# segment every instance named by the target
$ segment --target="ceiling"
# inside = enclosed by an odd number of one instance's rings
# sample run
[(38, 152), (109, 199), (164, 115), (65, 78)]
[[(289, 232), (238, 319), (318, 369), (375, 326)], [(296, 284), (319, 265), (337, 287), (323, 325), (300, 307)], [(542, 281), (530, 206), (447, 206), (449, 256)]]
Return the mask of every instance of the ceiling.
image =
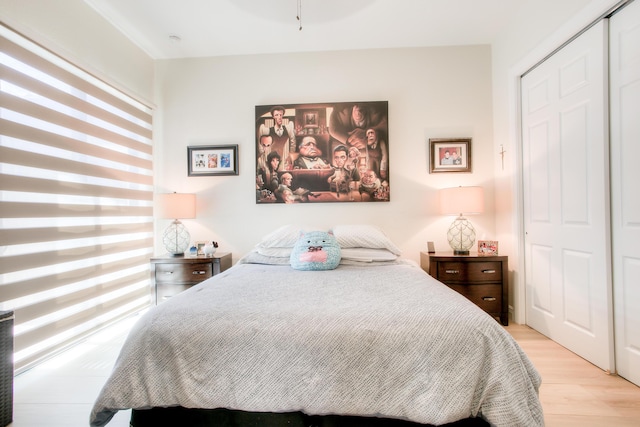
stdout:
[(339, 50), (481, 44), (491, 44), (504, 28), (515, 19), (522, 19), (522, 15), (531, 5), (550, 4), (558, 0), (84, 0), (154, 59)]

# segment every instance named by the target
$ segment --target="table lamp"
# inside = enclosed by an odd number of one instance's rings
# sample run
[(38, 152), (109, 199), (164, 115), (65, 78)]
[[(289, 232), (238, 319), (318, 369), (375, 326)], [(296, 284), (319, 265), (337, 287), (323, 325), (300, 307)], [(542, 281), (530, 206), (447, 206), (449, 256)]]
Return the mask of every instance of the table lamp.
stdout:
[(447, 234), (448, 241), (455, 255), (469, 255), (469, 249), (474, 245), (476, 237), (475, 229), (470, 222), (463, 216), (466, 214), (476, 214), (484, 212), (484, 197), (483, 188), (478, 186), (464, 187), (454, 187), (439, 190), (441, 213), (445, 215), (458, 215), (449, 228)]
[(164, 218), (175, 219), (164, 232), (163, 237), (163, 243), (168, 253), (174, 256), (178, 256), (183, 255), (188, 248), (190, 243), (190, 235), (184, 224), (178, 219), (191, 219), (195, 218), (196, 209), (195, 208), (195, 194), (175, 193), (161, 194), (159, 198), (159, 217)]

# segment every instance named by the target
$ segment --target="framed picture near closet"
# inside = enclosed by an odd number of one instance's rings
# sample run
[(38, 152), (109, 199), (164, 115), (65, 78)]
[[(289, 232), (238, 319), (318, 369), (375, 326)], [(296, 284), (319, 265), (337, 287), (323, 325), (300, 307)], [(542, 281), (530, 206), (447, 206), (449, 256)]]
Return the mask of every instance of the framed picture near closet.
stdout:
[(448, 172), (471, 172), (471, 138), (431, 138), (429, 141), (429, 173)]

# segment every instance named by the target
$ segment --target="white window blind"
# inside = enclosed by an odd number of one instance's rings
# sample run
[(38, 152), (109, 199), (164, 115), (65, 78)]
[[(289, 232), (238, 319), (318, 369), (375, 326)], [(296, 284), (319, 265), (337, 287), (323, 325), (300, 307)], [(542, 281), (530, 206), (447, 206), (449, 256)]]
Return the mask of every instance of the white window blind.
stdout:
[(150, 302), (148, 262), (153, 250), (152, 112), (149, 108), (0, 25), (0, 310), (13, 310), (15, 314), (14, 335), (14, 364), (18, 372), (104, 326), (148, 306)]

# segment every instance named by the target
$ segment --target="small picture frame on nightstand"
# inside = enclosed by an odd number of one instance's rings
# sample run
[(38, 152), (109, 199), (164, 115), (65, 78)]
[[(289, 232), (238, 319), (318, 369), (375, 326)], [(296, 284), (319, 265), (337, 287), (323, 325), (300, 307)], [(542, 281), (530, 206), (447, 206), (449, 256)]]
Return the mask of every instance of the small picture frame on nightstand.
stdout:
[(203, 241), (198, 241), (197, 243), (196, 241), (197, 252), (197, 256), (204, 256), (204, 246), (205, 246), (207, 242)]
[(478, 240), (478, 255), (483, 256), (481, 255), (488, 256), (493, 256), (498, 255), (498, 241)]

